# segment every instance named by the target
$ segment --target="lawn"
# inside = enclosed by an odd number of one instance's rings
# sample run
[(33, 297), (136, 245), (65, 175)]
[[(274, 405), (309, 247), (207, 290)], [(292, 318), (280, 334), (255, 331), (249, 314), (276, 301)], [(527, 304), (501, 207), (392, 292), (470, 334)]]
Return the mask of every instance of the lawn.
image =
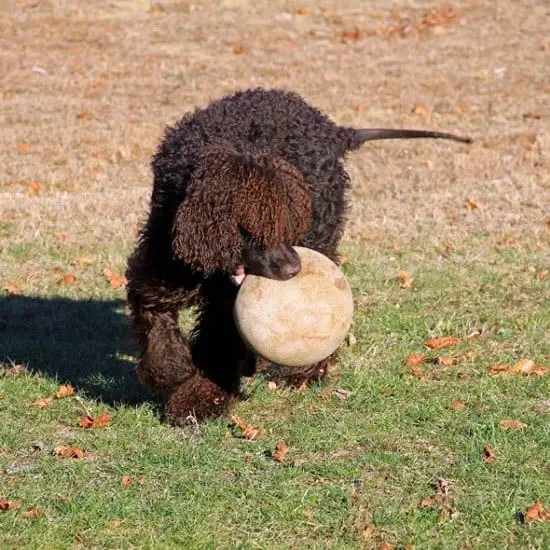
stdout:
[[(548, 8), (542, 0), (495, 3), (467, 0), (451, 4), (364, 2), (193, 2), (18, 0), (0, 4), (2, 100), (0, 206), (0, 546), (14, 548), (550, 548), (550, 470), (550, 203), (548, 42)], [(352, 284), (356, 306), (352, 329), (327, 382), (301, 391), (290, 390), (261, 375), (243, 382), (244, 399), (233, 409), (233, 416), (177, 430), (162, 422), (159, 404), (135, 379), (136, 349), (130, 337), (122, 273), (147, 207), (151, 181), (148, 163), (165, 126), (185, 112), (236, 89), (258, 86), (294, 89), (343, 125), (435, 128), (473, 136), (473, 146), (418, 141), (369, 144), (346, 160), (352, 180), (350, 220), (342, 247), (343, 270)], [(425, 342), (444, 336), (450, 347), (429, 350)], [(63, 457), (62, 447), (76, 449), (77, 457)], [(185, 315), (181, 323), (188, 329), (193, 316)]]

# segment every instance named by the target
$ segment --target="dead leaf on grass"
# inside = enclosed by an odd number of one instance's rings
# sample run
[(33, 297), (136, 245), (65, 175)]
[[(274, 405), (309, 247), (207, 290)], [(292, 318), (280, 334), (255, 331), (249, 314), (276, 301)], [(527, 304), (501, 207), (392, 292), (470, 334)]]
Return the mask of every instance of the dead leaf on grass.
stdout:
[(427, 361), (428, 361), (429, 357), (425, 355), (417, 354), (413, 354), (404, 359), (406, 360), (405, 361), (408, 366), (411, 367), (417, 366)]
[(11, 283), (9, 282), (4, 285), (4, 289), (7, 294), (11, 296), (15, 296), (21, 294), (22, 290), (22, 288), (19, 284), (15, 283)]
[(249, 424), (238, 416), (232, 414), (231, 419), (233, 422), (235, 427), (241, 431), (241, 436), (248, 440), (253, 440), (257, 437), (261, 430), (254, 428)]
[(21, 512), (21, 517), (25, 519), (29, 519), (45, 515), (44, 511), (43, 511), (39, 509), (35, 506), (31, 506), (25, 511)]
[(76, 282), (76, 278), (74, 274), (70, 272), (66, 274), (59, 280), (57, 282), (58, 285), (71, 285), (75, 283)]
[(426, 117), (430, 114), (430, 110), (429, 109), (426, 105), (422, 104), (414, 104), (411, 110), (412, 113), (422, 117)]
[(43, 398), (36, 401), (32, 403), (32, 406), (40, 408), (47, 406), (54, 400), (53, 395), (49, 397)]
[(333, 395), (341, 399), (347, 399), (352, 393), (352, 392), (347, 390), (341, 389), (337, 389), (332, 391)]
[(41, 186), (39, 182), (35, 181), (32, 181), (27, 187), (25, 193), (28, 196), (35, 196), (39, 194), (41, 190)]
[(111, 415), (106, 413), (94, 419), (94, 418), (90, 416), (85, 417), (79, 421), (79, 426), (85, 429), (98, 428), (102, 428), (108, 426), (111, 420)]
[(529, 507), (526, 511), (524, 515), (524, 522), (529, 523), (537, 521), (538, 522), (543, 521), (550, 520), (550, 510), (544, 510), (543, 507), (542, 502), (537, 500), (536, 502)]
[(280, 463), (284, 463), (284, 459), (289, 450), (289, 445), (284, 441), (282, 441), (277, 444), (275, 449), (273, 453), (273, 456), (274, 460)]
[(422, 368), (419, 364), (417, 364), (409, 367), (409, 373), (417, 378), (421, 381), (426, 381), (429, 377), (429, 376)]
[(528, 425), (524, 423), (519, 420), (509, 419), (504, 419), (499, 422), (499, 426), (503, 429), (523, 429), (527, 427)]
[(64, 384), (60, 385), (58, 390), (55, 394), (55, 398), (60, 399), (69, 397), (74, 395), (74, 389), (71, 384)]
[(461, 341), (457, 338), (449, 336), (445, 336), (447, 337), (442, 337), (429, 339), (424, 342), (425, 346), (431, 349), (442, 349), (450, 347), (455, 345)]
[(16, 150), (20, 153), (25, 153), (29, 152), (30, 148), (30, 144), (24, 142), (20, 142), (15, 145)]
[(1, 500), (0, 498), (0, 511), (4, 512), (21, 508), (22, 504), (22, 500), (7, 500), (6, 498), (2, 498)]
[(106, 268), (105, 268), (103, 272), (104, 277), (111, 286), (111, 287), (116, 289), (126, 285), (127, 284), (127, 280), (125, 276), (117, 274)]
[(450, 409), (456, 410), (460, 410), (466, 408), (466, 404), (460, 401), (453, 401), (449, 406)]
[(550, 271), (549, 270), (545, 270), (538, 273), (537, 277), (539, 281), (542, 281), (546, 279), (550, 273)]
[(80, 449), (66, 446), (56, 446), (53, 450), (53, 455), (63, 458), (67, 458), (84, 459), (84, 451)]
[(399, 270), (397, 277), (399, 281), (399, 288), (405, 289), (406, 288), (410, 288), (414, 282), (414, 278), (409, 272), (402, 270), (400, 272)]
[(243, 54), (246, 50), (245, 46), (241, 44), (234, 44), (232, 48), (233, 53), (237, 55)]
[(489, 446), (485, 446), (483, 450), (482, 460), (485, 462), (489, 463), (493, 463), (496, 457), (495, 452), (493, 448)]
[(127, 488), (128, 487), (132, 484), (133, 481), (131, 476), (127, 475), (124, 475), (121, 481), (123, 487)]
[(0, 370), (0, 376), (10, 377), (13, 376), (26, 373), (28, 372), (26, 368), (22, 365), (20, 364), (16, 364), (9, 368)]
[(527, 376), (531, 375), (540, 376), (545, 376), (550, 371), (549, 367), (542, 365), (535, 364), (535, 362), (529, 359), (522, 359), (512, 366), (505, 364), (500, 364), (492, 365), (489, 370), (490, 375), (497, 376), (516, 374)]
[(468, 198), (467, 200), (466, 198), (466, 204), (470, 209), (475, 210), (483, 210), (483, 208), (482, 204), (477, 201), (471, 200), (473, 199)]

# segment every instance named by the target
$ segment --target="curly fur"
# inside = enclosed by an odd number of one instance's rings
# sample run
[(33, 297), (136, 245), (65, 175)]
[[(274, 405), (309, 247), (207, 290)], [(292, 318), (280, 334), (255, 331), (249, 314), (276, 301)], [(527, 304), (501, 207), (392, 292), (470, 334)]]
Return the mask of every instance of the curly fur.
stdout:
[[(174, 126), (168, 129), (152, 163), (154, 181), (149, 217), (128, 264), (128, 298), (141, 351), (138, 373), (140, 381), (165, 395), (166, 417), (174, 424), (185, 422), (189, 415), (206, 418), (223, 414), (238, 395), (240, 376), (254, 374), (256, 359), (239, 337), (233, 319), (233, 305), (238, 290), (230, 278), (252, 256), (256, 266), (271, 263), (265, 270), (276, 277), (292, 276), (300, 266), (292, 265), (292, 244), (316, 249), (336, 261), (337, 249), (343, 230), (349, 179), (342, 162), (347, 151), (358, 147), (376, 131), (364, 131), (364, 135), (353, 129), (338, 127), (322, 114), (293, 93), (257, 89), (238, 93), (214, 102), (204, 109), (185, 116)], [(197, 323), (188, 341), (178, 327), (178, 310), (198, 306)], [(320, 363), (292, 373), (295, 380), (320, 379), (326, 371), (326, 363)]]

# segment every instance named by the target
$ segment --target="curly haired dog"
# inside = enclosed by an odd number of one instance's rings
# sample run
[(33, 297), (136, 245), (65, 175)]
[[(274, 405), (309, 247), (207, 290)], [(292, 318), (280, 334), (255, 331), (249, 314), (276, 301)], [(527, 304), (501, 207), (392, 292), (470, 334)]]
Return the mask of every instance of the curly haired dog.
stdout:
[[(411, 130), (357, 129), (339, 127), (295, 94), (277, 90), (267, 91), (259, 89), (241, 92), (212, 103), (206, 108), (186, 116), (172, 128), (168, 128), (158, 151), (152, 161), (154, 180), (149, 217), (128, 264), (128, 298), (142, 354), (137, 370), (140, 381), (164, 395), (166, 418), (174, 424), (182, 424), (192, 415), (199, 419), (217, 416), (225, 412), (239, 393), (240, 376), (255, 373), (256, 358), (245, 346), (236, 329), (233, 319), (233, 307), (239, 283), (247, 272), (284, 281), (300, 272), (300, 259), (291, 247), (297, 245), (315, 249), (335, 261), (345, 219), (349, 178), (343, 166), (344, 155), (369, 140), (396, 138), (434, 137), (466, 142), (471, 140), (449, 134)], [(198, 308), (197, 322), (189, 341), (178, 328), (178, 311), (194, 306)], [(324, 376), (326, 362), (292, 370), (297, 380), (318, 380)]]

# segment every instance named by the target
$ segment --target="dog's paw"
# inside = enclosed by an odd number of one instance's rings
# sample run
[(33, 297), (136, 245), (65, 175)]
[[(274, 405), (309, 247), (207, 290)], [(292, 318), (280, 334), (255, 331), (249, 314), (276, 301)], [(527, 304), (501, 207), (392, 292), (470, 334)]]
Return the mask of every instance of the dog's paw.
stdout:
[(173, 425), (183, 425), (224, 415), (228, 410), (235, 399), (233, 395), (225, 391), (212, 381), (196, 373), (187, 379), (174, 390), (169, 396), (165, 406), (165, 417)]

